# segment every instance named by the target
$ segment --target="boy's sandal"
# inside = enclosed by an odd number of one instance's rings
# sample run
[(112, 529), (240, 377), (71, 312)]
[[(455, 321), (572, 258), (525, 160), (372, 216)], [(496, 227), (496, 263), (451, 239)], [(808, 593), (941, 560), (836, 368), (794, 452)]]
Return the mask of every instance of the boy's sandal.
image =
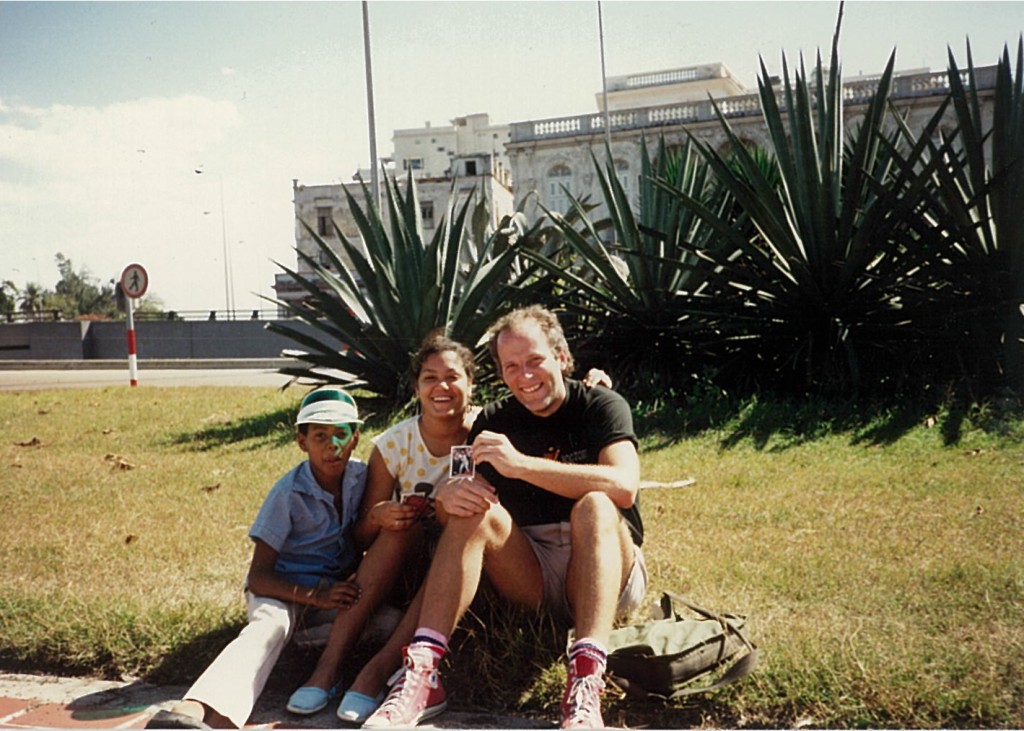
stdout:
[(375, 698), (350, 690), (345, 693), (337, 711), (338, 718), (347, 726), (360, 727), (366, 720), (379, 706), (383, 700), (383, 693), (378, 694)]
[(148, 721), (145, 727), (147, 729), (209, 729), (212, 728), (201, 720), (189, 715), (167, 710), (160, 710)]

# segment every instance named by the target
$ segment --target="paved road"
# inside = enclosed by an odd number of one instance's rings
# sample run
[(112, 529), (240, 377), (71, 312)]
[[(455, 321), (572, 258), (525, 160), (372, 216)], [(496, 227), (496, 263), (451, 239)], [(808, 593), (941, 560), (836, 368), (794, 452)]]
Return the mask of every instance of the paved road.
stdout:
[[(0, 729), (142, 729), (153, 714), (163, 708), (169, 708), (187, 689), (183, 686), (155, 686), (139, 681), (112, 682), (85, 678), (62, 678), (50, 676), (0, 673)], [(320, 713), (307, 717), (296, 716), (284, 711), (288, 693), (270, 690), (261, 696), (246, 728), (336, 728), (340, 725), (335, 715), (336, 702)], [(555, 724), (537, 719), (452, 710), (442, 714), (419, 729), (551, 729)]]
[[(295, 362), (288, 359), (244, 360), (140, 361), (137, 373), (138, 387), (183, 386), (255, 386), (282, 387), (291, 379), (277, 372), (278, 368)], [(127, 362), (101, 361), (42, 361), (22, 362), (0, 361), (0, 390), (15, 391), (68, 388), (86, 388), (116, 386), (131, 387)]]
[[(252, 369), (158, 369), (152, 370), (140, 368), (138, 372), (138, 388), (169, 386), (259, 386), (282, 387), (291, 379), (272, 370)], [(128, 367), (122, 370), (70, 370), (0, 371), (0, 390), (15, 391), (68, 388), (83, 388), (117, 386), (130, 387)]]

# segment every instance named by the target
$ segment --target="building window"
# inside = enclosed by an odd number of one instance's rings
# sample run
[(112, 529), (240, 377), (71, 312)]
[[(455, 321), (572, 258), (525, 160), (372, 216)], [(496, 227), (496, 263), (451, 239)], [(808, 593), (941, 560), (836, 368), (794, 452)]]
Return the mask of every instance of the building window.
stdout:
[(420, 209), (423, 225), (428, 228), (434, 228), (434, 206), (433, 201), (420, 201)]
[(555, 164), (547, 173), (547, 183), (546, 187), (548, 208), (558, 212), (563, 212), (567, 210), (569, 204), (569, 200), (566, 190), (570, 185), (572, 177), (572, 170), (566, 164)]
[(423, 158), (409, 158), (403, 161), (404, 168), (408, 170), (418, 170), (422, 169), (423, 165)]
[(619, 158), (614, 160), (616, 175), (624, 192), (629, 196), (632, 188), (629, 163), (625, 160)]
[(317, 233), (321, 236), (333, 236), (332, 215), (332, 211), (331, 207), (317, 207)]
[(477, 162), (473, 160), (466, 160), (466, 176), (477, 176)]

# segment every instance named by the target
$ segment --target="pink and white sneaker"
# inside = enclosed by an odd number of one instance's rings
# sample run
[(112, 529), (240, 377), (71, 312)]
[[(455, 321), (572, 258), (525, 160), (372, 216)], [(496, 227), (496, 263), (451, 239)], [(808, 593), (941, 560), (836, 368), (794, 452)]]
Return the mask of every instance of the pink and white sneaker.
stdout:
[(561, 706), (561, 729), (596, 729), (605, 727), (601, 713), (601, 698), (605, 685), (602, 677), (604, 668), (593, 658), (585, 654), (581, 654), (570, 661), (567, 685)]
[(412, 727), (443, 712), (446, 707), (446, 693), (440, 681), (437, 656), (428, 648), (414, 644), (405, 648), (404, 666), (388, 681), (392, 688), (380, 706), (362, 725), (368, 728)]

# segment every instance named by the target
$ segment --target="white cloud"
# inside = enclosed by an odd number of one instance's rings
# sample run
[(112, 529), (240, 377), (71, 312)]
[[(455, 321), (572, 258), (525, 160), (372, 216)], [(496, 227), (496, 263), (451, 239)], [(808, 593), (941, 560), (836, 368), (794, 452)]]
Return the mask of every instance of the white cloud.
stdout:
[(2, 112), (6, 119), (0, 120), (0, 156), (46, 178), (95, 178), (97, 172), (115, 173), (137, 163), (139, 155), (148, 155), (149, 159), (169, 163), (173, 161), (195, 159), (239, 123), (239, 114), (233, 104), (194, 96), (183, 96), (169, 99), (149, 98), (114, 104), (103, 108), (56, 105), (48, 108), (8, 107)]
[[(102, 281), (114, 276), (131, 260), (147, 259), (163, 274), (153, 278), (153, 291), (167, 299), (175, 284), (192, 279), (202, 282), (207, 273), (189, 273), (196, 262), (211, 260), (211, 245), (220, 243), (218, 190), (195, 176), (193, 170), (204, 160), (214, 157), (219, 144), (242, 124), (240, 113), (233, 103), (188, 95), (169, 98), (144, 98), (100, 107), (59, 105), (37, 108), (7, 104), (0, 108), (0, 226), (4, 267), (19, 284), (37, 280), (48, 289), (57, 281), (52, 259), (59, 250)], [(167, 303), (178, 308), (222, 306), (223, 298), (206, 301), (200, 294), (193, 305), (186, 299)], [(216, 215), (203, 217), (200, 211), (212, 209)], [(207, 288), (215, 289), (213, 276)], [(187, 286), (183, 294), (197, 291)]]

